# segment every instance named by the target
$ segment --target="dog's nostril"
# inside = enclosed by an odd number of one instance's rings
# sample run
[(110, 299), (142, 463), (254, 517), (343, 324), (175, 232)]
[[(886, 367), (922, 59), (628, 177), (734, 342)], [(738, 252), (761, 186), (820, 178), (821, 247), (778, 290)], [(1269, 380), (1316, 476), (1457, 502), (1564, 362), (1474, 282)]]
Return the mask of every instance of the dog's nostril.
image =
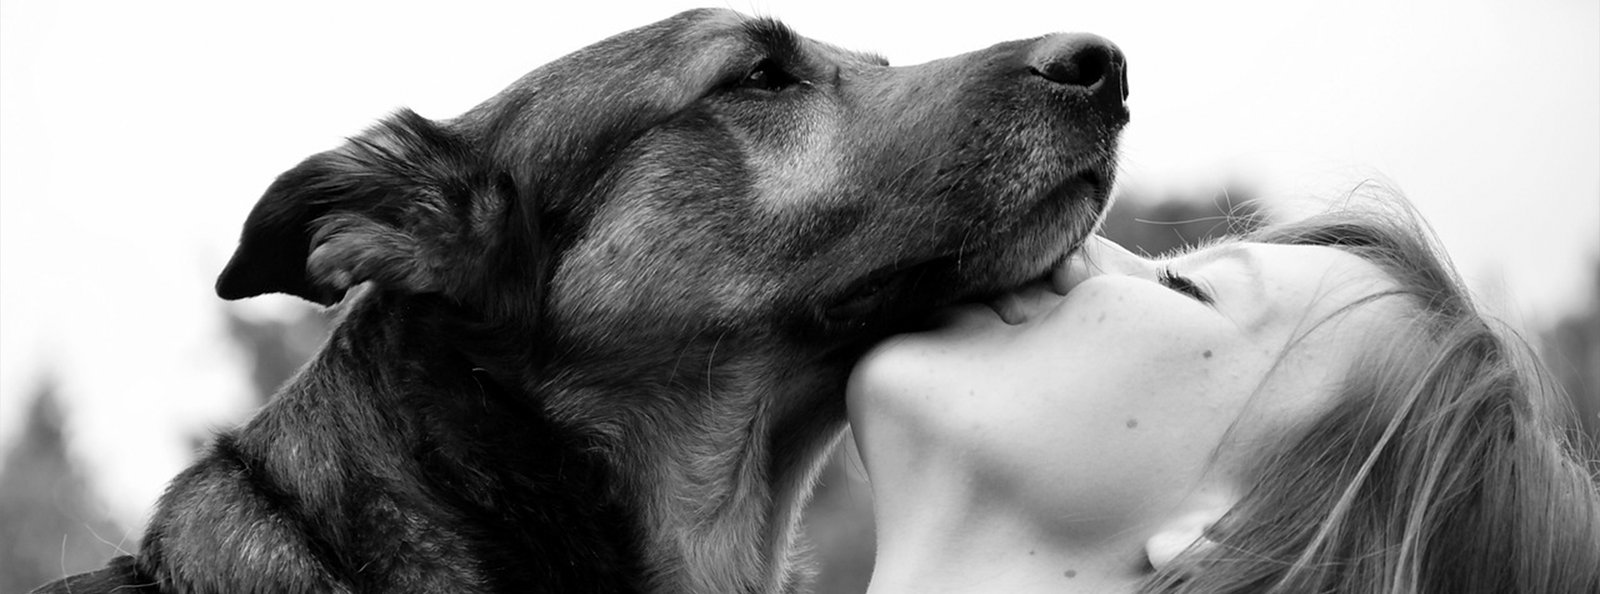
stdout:
[(1110, 53), (1101, 47), (1089, 47), (1075, 53), (1046, 60), (1043, 64), (1034, 67), (1036, 73), (1051, 81), (1065, 85), (1086, 87), (1090, 87), (1102, 81), (1111, 65)]
[(1034, 48), (1029, 59), (1030, 72), (1060, 86), (1087, 92), (1107, 102), (1120, 104), (1127, 96), (1126, 62), (1120, 50), (1108, 40), (1092, 34), (1056, 34), (1041, 39)]

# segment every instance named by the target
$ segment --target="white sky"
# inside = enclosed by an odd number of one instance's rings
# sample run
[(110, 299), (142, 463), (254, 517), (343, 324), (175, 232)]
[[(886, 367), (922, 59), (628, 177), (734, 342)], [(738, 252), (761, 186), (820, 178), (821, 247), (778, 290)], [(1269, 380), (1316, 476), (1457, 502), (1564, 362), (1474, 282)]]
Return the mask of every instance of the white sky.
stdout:
[[(126, 522), (138, 521), (189, 455), (180, 433), (241, 421), (247, 388), (239, 356), (227, 343), (210, 282), (230, 253), (244, 215), (275, 175), (403, 105), (435, 118), (455, 116), (529, 70), (595, 40), (694, 6), (675, 2), (573, 2), (554, 9), (539, 3), (278, 2), (260, 3), (0, 0), (0, 445), (14, 440), (27, 396), (44, 365), (61, 375), (73, 445), (109, 494), (109, 510)], [(1237, 174), (1265, 174), (1273, 192), (1334, 194), (1365, 178), (1386, 178), (1416, 201), (1470, 280), (1514, 322), (1537, 327), (1576, 305), (1600, 246), (1600, 3), (1589, 0), (1292, 3), (1284, 2), (1012, 2), (871, 4), (864, 1), (735, 1), (720, 5), (783, 18), (803, 34), (854, 49), (877, 51), (904, 65), (1053, 31), (1093, 31), (1118, 42), (1130, 59), (1132, 123), (1125, 133), (1123, 181), (1156, 188), (1220, 183)], [(276, 298), (263, 298), (258, 309), (270, 316)]]

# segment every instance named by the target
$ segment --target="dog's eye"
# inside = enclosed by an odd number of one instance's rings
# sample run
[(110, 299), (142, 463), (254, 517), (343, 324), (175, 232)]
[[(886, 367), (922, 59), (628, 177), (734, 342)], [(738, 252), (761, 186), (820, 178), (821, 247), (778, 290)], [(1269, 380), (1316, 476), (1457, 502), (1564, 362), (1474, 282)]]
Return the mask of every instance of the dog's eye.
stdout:
[(780, 91), (797, 83), (798, 79), (786, 71), (775, 61), (769, 58), (762, 60), (749, 71), (738, 84), (739, 88), (773, 92)]

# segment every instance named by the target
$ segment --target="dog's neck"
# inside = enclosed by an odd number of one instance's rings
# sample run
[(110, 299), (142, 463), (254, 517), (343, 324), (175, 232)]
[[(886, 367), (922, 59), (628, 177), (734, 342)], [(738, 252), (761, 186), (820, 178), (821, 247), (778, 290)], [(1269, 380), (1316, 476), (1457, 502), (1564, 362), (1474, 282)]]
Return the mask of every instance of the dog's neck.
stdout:
[[(480, 435), (484, 443), (509, 443), (536, 450), (516, 455), (452, 461), (471, 466), (537, 464), (551, 459), (586, 460), (600, 467), (592, 481), (610, 514), (639, 514), (622, 520), (638, 535), (620, 539), (608, 534), (615, 558), (630, 559), (642, 575), (632, 581), (650, 592), (790, 592), (805, 575), (795, 562), (798, 519), (825, 456), (843, 430), (845, 417), (841, 395), (848, 366), (795, 357), (797, 351), (771, 352), (770, 340), (745, 342), (736, 337), (720, 336), (704, 344), (664, 345), (657, 364), (619, 370), (572, 353), (574, 349), (480, 330), (495, 326), (458, 318), (449, 306), (427, 300), (405, 299), (383, 305), (393, 332), (410, 333), (426, 342), (400, 340), (430, 352), (400, 358), (453, 369), (428, 369), (416, 377), (471, 377), (469, 407), (492, 407), (494, 411), (463, 411), (462, 421), (484, 412), (510, 420), (492, 435)], [(551, 476), (530, 488), (571, 489), (566, 476)], [(532, 439), (528, 427), (541, 427), (554, 438)], [(774, 360), (786, 362), (781, 376), (774, 373)], [(522, 472), (517, 468), (490, 468), (487, 472)], [(539, 352), (541, 348), (563, 353), (559, 358)], [(633, 352), (630, 361), (653, 359)], [(542, 527), (570, 531), (572, 526)], [(516, 353), (515, 343), (530, 351)]]
[[(408, 434), (414, 459), (395, 466), (422, 469), (418, 479), (437, 504), (445, 506), (465, 525), (437, 527), (476, 541), (471, 547), (506, 574), (520, 574), (520, 581), (498, 585), (501, 590), (525, 589), (580, 592), (626, 591), (640, 584), (641, 556), (633, 535), (643, 529), (643, 520), (614, 498), (614, 476), (593, 437), (557, 423), (500, 371), (492, 367), (523, 359), (470, 328), (474, 322), (454, 317), (458, 312), (436, 299), (406, 297), (374, 292), (348, 305), (328, 344), (312, 365), (331, 368), (323, 378), (374, 386), (358, 397)], [(325, 390), (296, 381), (281, 397)], [(563, 547), (531, 550), (529, 546), (561, 541)]]
[[(827, 374), (824, 369), (839, 368), (759, 349), (760, 342), (722, 336), (709, 343), (677, 346), (663, 364), (630, 371), (625, 385), (618, 385), (615, 376), (582, 376), (578, 370), (606, 369), (582, 361), (564, 369), (547, 369), (546, 375), (567, 381), (536, 381), (534, 390), (553, 417), (572, 427), (606, 427), (607, 459), (617, 464), (617, 496), (643, 512), (642, 562), (651, 592), (790, 592), (809, 575), (796, 562), (800, 510), (809, 498), (815, 476), (844, 428), (843, 401), (827, 395), (842, 394), (845, 373)], [(626, 402), (626, 407), (576, 406), (577, 402)], [(773, 367), (795, 366), (775, 376)]]

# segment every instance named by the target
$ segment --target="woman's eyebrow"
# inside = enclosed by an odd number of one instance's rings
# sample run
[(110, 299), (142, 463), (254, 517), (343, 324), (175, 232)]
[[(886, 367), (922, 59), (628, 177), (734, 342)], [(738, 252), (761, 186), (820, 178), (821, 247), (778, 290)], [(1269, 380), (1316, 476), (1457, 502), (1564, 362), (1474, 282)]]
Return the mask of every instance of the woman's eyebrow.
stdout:
[(1259, 261), (1256, 255), (1246, 244), (1238, 243), (1225, 243), (1190, 253), (1186, 256), (1192, 263), (1205, 264), (1226, 260), (1237, 260), (1240, 265), (1253, 272), (1259, 272)]

